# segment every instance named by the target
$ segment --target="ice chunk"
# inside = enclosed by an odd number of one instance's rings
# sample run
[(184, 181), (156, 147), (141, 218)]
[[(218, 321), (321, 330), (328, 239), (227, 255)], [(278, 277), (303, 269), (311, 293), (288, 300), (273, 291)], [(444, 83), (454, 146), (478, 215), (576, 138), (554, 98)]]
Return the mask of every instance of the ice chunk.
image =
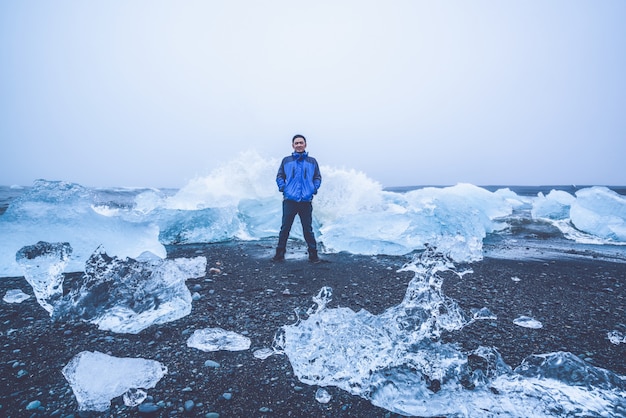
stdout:
[(626, 343), (626, 335), (623, 333), (615, 330), (610, 332), (609, 332), (607, 336), (609, 340), (612, 344), (618, 345), (624, 343)]
[(274, 349), (270, 348), (264, 348), (256, 350), (255, 350), (253, 354), (255, 358), (262, 360), (263, 360), (275, 354), (276, 353)]
[(462, 352), (456, 344), (442, 344), (438, 339), (442, 330), (448, 330), (452, 339), (455, 331), (467, 323), (456, 305), (441, 293), (442, 273), (455, 268), (444, 257), (427, 253), (404, 268), (416, 272), (402, 303), (375, 316), (365, 310), (355, 312), (347, 308), (328, 308), (330, 294), (327, 289), (315, 298), (319, 309), (312, 309), (295, 324), (284, 326), (275, 339), (275, 348), (287, 355), (297, 377), (304, 383), (325, 387), (334, 386), (370, 400), (373, 404), (398, 414), (410, 416), (497, 416), (516, 417), (541, 416), (621, 416), (626, 407), (626, 380), (610, 372), (590, 366), (568, 353), (530, 357), (515, 372), (503, 361), (496, 348), (482, 347), (468, 353)]
[(94, 323), (101, 329), (122, 333), (137, 333), (150, 326), (176, 320), (191, 313), (192, 296), (184, 281), (189, 278), (204, 276), (206, 269), (206, 257), (165, 259), (143, 256), (144, 261), (127, 258), (109, 257), (103, 248), (99, 248), (86, 263), (83, 276), (67, 295), (63, 297), (55, 307), (53, 319), (60, 320), (75, 318)]
[(114, 398), (132, 391), (124, 397), (134, 404), (143, 400), (141, 394), (136, 392), (135, 389), (149, 389), (155, 387), (161, 378), (167, 374), (167, 368), (159, 362), (140, 358), (119, 358), (98, 352), (83, 351), (77, 355), (62, 369), (62, 373), (71, 386), (81, 411), (106, 411), (110, 406), (110, 401)]
[(3, 301), (7, 303), (18, 303), (18, 304), (30, 298), (30, 295), (29, 295), (25, 293), (20, 289), (11, 289), (6, 292), (4, 298), (3, 296)]
[(620, 242), (626, 242), (626, 198), (605, 187), (593, 187), (580, 190), (576, 192), (577, 199), (572, 205), (570, 213), (571, 220), (577, 229), (604, 239)]
[[(460, 184), (453, 187), (443, 188), (426, 188), (412, 191), (402, 194), (378, 192), (368, 199), (358, 200), (344, 205), (344, 196), (337, 197), (337, 201), (342, 202), (341, 207), (320, 197), (315, 210), (331, 218), (333, 222), (323, 222), (321, 229), (321, 239), (327, 248), (337, 251), (346, 251), (365, 254), (405, 254), (417, 249), (423, 249), (428, 243), (458, 261), (474, 261), (482, 258), (482, 241), (486, 234), (502, 228), (496, 219), (510, 214), (512, 210), (512, 203), (504, 197), (481, 188), (466, 184)], [(333, 207), (332, 216), (325, 205)]]
[(571, 353), (565, 352), (555, 352), (555, 353), (532, 355), (526, 358), (514, 371), (524, 377), (540, 379), (552, 379), (571, 386), (578, 386), (590, 389), (609, 389), (618, 388), (626, 391), (626, 381), (610, 371), (592, 366), (583, 360)]
[(132, 407), (140, 405), (147, 398), (148, 394), (144, 390), (135, 388), (131, 388), (126, 392), (125, 392), (123, 396), (124, 404), (127, 406)]
[(567, 192), (558, 190), (552, 190), (546, 197), (540, 192), (537, 197), (533, 200), (531, 212), (532, 217), (536, 219), (541, 218), (555, 220), (568, 219), (570, 214), (570, 207), (576, 200), (576, 198)]
[(315, 397), (316, 401), (320, 403), (325, 404), (330, 402), (332, 398), (328, 391), (322, 388), (318, 388), (316, 392)]
[(473, 313), (473, 319), (476, 320), (496, 320), (498, 316), (491, 312), (488, 308), (484, 307), (483, 308), (475, 310)]
[(99, 245), (104, 245), (110, 253), (120, 257), (137, 257), (142, 251), (150, 251), (162, 257), (166, 256), (165, 247), (158, 241), (159, 227), (147, 218), (107, 214), (97, 208), (97, 199), (93, 190), (73, 183), (37, 180), (32, 187), (11, 202), (10, 206), (0, 218), (0, 277), (22, 275), (21, 271), (15, 259), (15, 254), (20, 248), (40, 241), (51, 242), (70, 242), (73, 250), (71, 259), (67, 263), (66, 272), (80, 272), (88, 258)]
[(237, 333), (219, 328), (205, 328), (207, 329), (196, 330), (187, 341), (187, 347), (196, 348), (203, 351), (218, 351), (222, 350), (233, 351), (249, 350), (251, 343), (250, 339)]
[(526, 316), (521, 316), (512, 321), (514, 324), (522, 327), (534, 329), (539, 329), (543, 327), (542, 322), (538, 321), (533, 318)]
[(20, 266), (27, 281), (32, 287), (38, 303), (52, 316), (53, 306), (62, 297), (64, 276), (63, 271), (69, 260), (72, 249), (69, 243), (51, 243), (39, 241), (37, 244), (23, 247), (16, 253), (15, 259)]

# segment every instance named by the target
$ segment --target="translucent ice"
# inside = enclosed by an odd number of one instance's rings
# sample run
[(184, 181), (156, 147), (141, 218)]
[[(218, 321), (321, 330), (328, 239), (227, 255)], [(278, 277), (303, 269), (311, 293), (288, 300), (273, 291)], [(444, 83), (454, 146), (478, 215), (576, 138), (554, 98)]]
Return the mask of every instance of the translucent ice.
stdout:
[(583, 189), (576, 192), (576, 200), (572, 205), (570, 212), (571, 221), (577, 229), (598, 237), (617, 242), (626, 242), (626, 198), (605, 187), (593, 187), (591, 188)]
[(533, 201), (531, 212), (532, 218), (544, 218), (556, 220), (568, 219), (571, 205), (575, 202), (576, 198), (567, 192), (558, 190), (552, 190), (548, 195), (544, 196), (543, 193), (539, 193), (537, 197)]
[(496, 315), (487, 308), (483, 306), (483, 308), (473, 311), (473, 319), (476, 320), (495, 320), (497, 319), (497, 315)]
[(205, 328), (207, 329), (196, 330), (187, 341), (187, 346), (204, 351), (218, 351), (222, 350), (233, 351), (249, 350), (251, 343), (250, 339), (237, 333), (219, 328)]
[(18, 304), (31, 297), (29, 295), (25, 293), (20, 289), (11, 289), (6, 292), (4, 298), (3, 296), (3, 301), (7, 303), (18, 303)]
[(145, 255), (138, 259), (110, 257), (100, 247), (89, 259), (85, 266), (85, 272), (69, 293), (63, 297), (55, 307), (53, 319), (62, 320), (69, 318), (76, 318), (96, 324), (101, 329), (124, 333), (137, 333), (150, 326), (176, 320), (191, 313), (192, 296), (185, 283), (185, 279), (203, 276), (206, 270), (206, 257), (167, 259)]
[(116, 216), (97, 210), (94, 190), (72, 183), (37, 180), (32, 187), (11, 202), (5, 213), (0, 218), (0, 277), (22, 275), (21, 271), (15, 260), (15, 254), (20, 248), (40, 241), (53, 242), (70, 242), (73, 249), (72, 257), (66, 267), (68, 272), (82, 271), (82, 267), (91, 254), (98, 246), (103, 245), (113, 254), (120, 257), (136, 257), (145, 251), (150, 251), (162, 257), (166, 256), (165, 248), (158, 240), (159, 228), (148, 219)]
[(53, 306), (62, 297), (64, 276), (63, 271), (69, 260), (72, 249), (69, 243), (50, 243), (41, 241), (36, 244), (23, 247), (17, 252), (15, 258), (22, 270), (25, 278), (32, 288), (39, 304), (52, 316)]
[(140, 358), (119, 358), (98, 352), (83, 351), (77, 355), (62, 369), (62, 373), (71, 386), (81, 411), (106, 411), (110, 406), (110, 402), (113, 398), (127, 394), (124, 398), (134, 405), (141, 400), (146, 399), (135, 389), (149, 389), (155, 387), (161, 378), (167, 374), (167, 368), (159, 362)]
[(324, 404), (329, 403), (332, 398), (328, 391), (322, 388), (318, 388), (316, 392), (315, 397), (317, 402)]
[(496, 348), (482, 347), (470, 352), (463, 352), (457, 345), (440, 343), (439, 336), (444, 329), (453, 337), (455, 331), (469, 323), (456, 304), (441, 293), (442, 274), (455, 268), (446, 258), (427, 253), (403, 269), (416, 272), (402, 303), (376, 316), (365, 310), (355, 312), (347, 308), (327, 308), (332, 293), (326, 287), (315, 299), (319, 309), (312, 309), (294, 325), (284, 326), (275, 339), (275, 350), (282, 350), (288, 356), (295, 374), (302, 382), (323, 387), (334, 386), (370, 400), (373, 404), (402, 415), (487, 417), (570, 416), (618, 416), (626, 409), (626, 384), (624, 379), (608, 371), (592, 367), (568, 353), (556, 353), (530, 357), (515, 371), (505, 364)]
[(534, 329), (539, 329), (543, 327), (542, 323), (533, 318), (526, 316), (521, 316), (512, 321), (514, 324), (522, 327)]
[(624, 343), (626, 344), (626, 336), (624, 333), (614, 330), (615, 331), (610, 331), (607, 335), (608, 338), (611, 343), (617, 345)]

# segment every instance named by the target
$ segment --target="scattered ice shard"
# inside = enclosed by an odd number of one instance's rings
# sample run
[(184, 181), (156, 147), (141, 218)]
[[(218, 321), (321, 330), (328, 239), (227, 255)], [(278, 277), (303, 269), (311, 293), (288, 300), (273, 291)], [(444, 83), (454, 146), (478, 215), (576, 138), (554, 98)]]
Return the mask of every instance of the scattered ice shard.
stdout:
[(196, 348), (203, 351), (218, 351), (222, 350), (233, 351), (249, 350), (251, 343), (250, 339), (237, 333), (219, 328), (205, 328), (207, 329), (196, 330), (187, 341), (187, 347)]
[(136, 397), (136, 389), (149, 389), (155, 387), (161, 378), (167, 373), (167, 369), (164, 365), (157, 361), (138, 358), (119, 358), (98, 352), (83, 351), (77, 355), (62, 369), (62, 373), (71, 386), (81, 411), (95, 411), (102, 412), (107, 410), (110, 406), (110, 402), (113, 398), (132, 392), (125, 397), (132, 402), (138, 401), (142, 396)]
[(3, 296), (3, 301), (7, 303), (18, 303), (18, 304), (30, 298), (30, 295), (29, 295), (25, 293), (20, 289), (11, 289), (6, 292), (4, 298)]
[(355, 312), (347, 308), (327, 308), (331, 293), (326, 289), (316, 297), (317, 309), (308, 310), (307, 317), (282, 328), (275, 340), (275, 348), (287, 355), (296, 375), (302, 382), (323, 387), (334, 386), (369, 400), (376, 405), (398, 414), (412, 416), (497, 416), (516, 417), (541, 416), (623, 416), (626, 409), (626, 380), (612, 372), (590, 366), (569, 353), (555, 353), (529, 357), (514, 371), (502, 359), (496, 348), (481, 347), (471, 352), (464, 352), (455, 344), (444, 344), (439, 339), (442, 330), (453, 333), (469, 322), (455, 304), (441, 293), (442, 271), (453, 271), (454, 267), (446, 258), (427, 252), (403, 269), (416, 272), (402, 303), (376, 316), (365, 310)]
[(148, 394), (144, 390), (136, 388), (131, 388), (126, 392), (125, 392), (123, 396), (124, 404), (127, 406), (132, 407), (140, 405), (147, 398)]
[(53, 319), (60, 320), (75, 318), (94, 323), (101, 329), (122, 333), (137, 333), (154, 324), (160, 324), (176, 320), (191, 313), (192, 296), (184, 281), (189, 278), (204, 276), (206, 269), (206, 257), (163, 259), (153, 255), (145, 254), (137, 259), (109, 257), (101, 247), (87, 261), (84, 274), (67, 295), (63, 297), (55, 307)]
[(253, 354), (255, 358), (262, 360), (268, 358), (276, 353), (274, 349), (270, 348), (263, 348), (261, 349), (255, 350)]
[(330, 402), (332, 398), (328, 391), (322, 388), (318, 388), (316, 392), (315, 397), (317, 402), (324, 404), (326, 404)]
[(496, 315), (490, 311), (487, 307), (483, 307), (483, 308), (473, 311), (473, 319), (476, 320), (497, 320), (497, 315)]
[(512, 321), (514, 324), (522, 327), (534, 329), (541, 329), (543, 326), (541, 322), (533, 318), (526, 316), (521, 316)]
[(38, 302), (51, 316), (54, 308), (53, 305), (62, 297), (63, 291), (63, 283), (64, 279), (63, 272), (72, 252), (72, 248), (69, 243), (50, 243), (41, 241), (36, 244), (23, 247), (17, 251), (15, 258), (22, 270), (25, 278), (32, 288)]
[(607, 336), (609, 340), (612, 344), (618, 345), (624, 343), (626, 343), (626, 335), (623, 333), (615, 330), (610, 332), (609, 332)]

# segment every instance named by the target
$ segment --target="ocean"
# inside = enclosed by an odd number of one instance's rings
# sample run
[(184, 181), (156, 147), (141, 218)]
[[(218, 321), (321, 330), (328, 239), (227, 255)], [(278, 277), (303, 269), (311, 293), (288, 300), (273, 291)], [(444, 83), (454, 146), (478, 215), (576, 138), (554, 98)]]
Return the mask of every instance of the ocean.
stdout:
[[(314, 229), (322, 254), (414, 256), (401, 270), (414, 274), (403, 302), (378, 315), (342, 308), (327, 308), (333, 289), (323, 287), (313, 301), (318, 305), (281, 329), (273, 347), (254, 351), (258, 359), (281, 353), (288, 356), (296, 376), (306, 384), (337, 387), (370, 400), (375, 405), (405, 415), (479, 416), (481, 411), (499, 411), (490, 416), (526, 416), (529, 406), (541, 416), (600, 416), (626, 410), (624, 377), (590, 366), (571, 353), (542, 353), (514, 370), (502, 362), (496, 348), (481, 347), (470, 354), (440, 340), (441, 333), (458, 330), (475, 320), (495, 321), (497, 316), (484, 307), (469, 318), (442, 292), (442, 272), (467, 273), (459, 268), (489, 258), (521, 260), (578, 259), (598, 260), (626, 265), (626, 186), (480, 186), (464, 183), (448, 186), (383, 187), (360, 171), (322, 166), (323, 184), (314, 201)], [(57, 319), (85, 312), (81, 304), (94, 302), (89, 292), (99, 283), (115, 281), (116, 292), (102, 309), (89, 305), (94, 316), (88, 321), (115, 333), (141, 333), (145, 328), (189, 316), (193, 300), (184, 279), (204, 276), (208, 264), (204, 258), (168, 259), (171, 248), (196, 243), (228, 243), (236, 241), (274, 241), (280, 228), (281, 198), (273, 179), (279, 162), (247, 157), (228, 163), (208, 175), (191, 180), (181, 189), (109, 187), (95, 188), (63, 181), (38, 180), (29, 186), (0, 186), (0, 278), (27, 276), (41, 306)], [(86, 393), (99, 365), (79, 366), (83, 354), (62, 370), (75, 392)], [(63, 274), (83, 271), (84, 285), (62, 292)], [(543, 327), (534, 317), (519, 316), (515, 325), (535, 329)], [(216, 337), (229, 349), (230, 337), (248, 347), (247, 337), (232, 333)], [(78, 407), (107, 409), (112, 394)], [(615, 329), (607, 337), (607, 344), (626, 344), (623, 332)], [(486, 363), (489, 373), (467, 369), (471, 359)], [(5, 296), (5, 303), (18, 303), (29, 295), (18, 292)], [(303, 240), (297, 221), (292, 230), (292, 240)], [(580, 374), (596, 380), (582, 384), (574, 378)], [(152, 363), (162, 377), (167, 367)], [(442, 386), (433, 391), (432, 381)]]

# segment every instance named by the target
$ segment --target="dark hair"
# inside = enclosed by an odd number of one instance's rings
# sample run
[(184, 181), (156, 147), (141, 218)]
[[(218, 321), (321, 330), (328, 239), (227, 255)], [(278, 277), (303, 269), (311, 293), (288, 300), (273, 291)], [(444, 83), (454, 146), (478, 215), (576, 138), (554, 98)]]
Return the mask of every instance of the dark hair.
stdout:
[(299, 134), (296, 134), (292, 139), (292, 145), (294, 141), (295, 142), (296, 139), (301, 138), (304, 140), (304, 141), (306, 145), (306, 139), (303, 135)]

